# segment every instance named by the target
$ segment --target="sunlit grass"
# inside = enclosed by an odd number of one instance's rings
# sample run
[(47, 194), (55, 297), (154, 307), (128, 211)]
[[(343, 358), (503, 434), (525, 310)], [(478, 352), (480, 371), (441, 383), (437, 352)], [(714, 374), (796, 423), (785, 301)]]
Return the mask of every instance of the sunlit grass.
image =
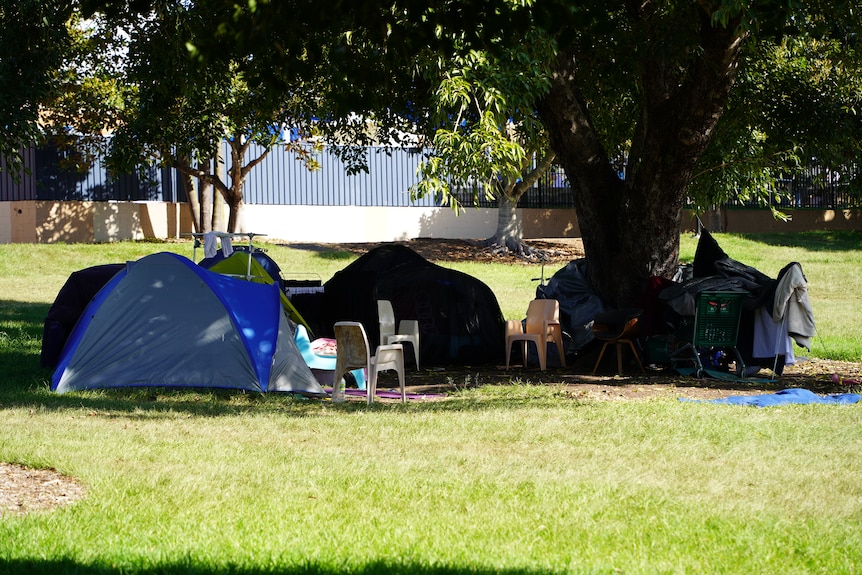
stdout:
[[(61, 564), (110, 566), (125, 572), (222, 572), (231, 564), (237, 572), (429, 572), (433, 573), (704, 572), (842, 572), (862, 559), (862, 490), (856, 481), (862, 468), (862, 434), (858, 408), (814, 406), (761, 410), (674, 402), (588, 402), (564, 399), (554, 386), (516, 385), (466, 390), (442, 402), (366, 406), (229, 394), (92, 392), (56, 397), (34, 390), (24, 406), (6, 405), (0, 430), (0, 459), (56, 468), (81, 480), (88, 491), (85, 499), (68, 508), (21, 518), (0, 518), (0, 570), (33, 558), (37, 573), (62, 572)], [(798, 553), (753, 553), (775, 546)]]
[[(222, 390), (104, 390), (56, 395), (47, 390), (49, 373), (38, 368), (42, 319), (69, 273), (91, 265), (120, 262), (164, 249), (192, 256), (191, 243), (129, 243), (94, 246), (0, 246), (0, 461), (54, 468), (76, 478), (87, 489), (85, 499), (66, 507), (22, 515), (0, 515), (0, 573), (264, 574), (379, 573), (442, 575), (529, 575), (560, 573), (853, 573), (862, 563), (862, 412), (858, 406), (791, 406), (763, 409), (680, 402), (672, 398), (647, 401), (600, 401), (581, 398), (564, 385), (517, 380), (502, 386), (483, 385), (479, 371), (470, 381), (449, 381), (459, 389), (440, 401), (397, 403), (332, 402)], [(814, 344), (838, 354), (859, 345), (857, 311), (845, 307), (861, 296), (858, 277), (840, 289), (831, 284), (860, 253), (857, 235), (847, 234), (825, 251), (819, 236), (801, 238), (802, 247), (728, 235), (716, 238), (728, 254), (773, 276), (790, 259), (801, 262), (809, 278), (820, 334)], [(538, 266), (442, 264), (482, 279), (494, 291), (507, 317), (520, 317), (535, 292)], [(325, 281), (355, 258), (348, 253), (265, 245), (285, 274), (314, 273)], [(694, 254), (694, 239), (684, 237), (682, 253)]]
[[(862, 361), (862, 297), (862, 232), (811, 232), (796, 234), (769, 234), (745, 236), (730, 234), (715, 234), (718, 243), (730, 257), (753, 267), (774, 278), (786, 264), (799, 261), (807, 278), (818, 332), (812, 343), (811, 357)], [(50, 303), (71, 273), (89, 266), (133, 260), (157, 251), (171, 251), (192, 257), (193, 249), (191, 241), (158, 243), (150, 242), (125, 242), (98, 245), (66, 244), (43, 245), (7, 244), (0, 247), (0, 300)], [(500, 263), (434, 262), (480, 279), (493, 291), (505, 319), (522, 319), (530, 299), (534, 298), (542, 271), (541, 264), (509, 265)], [(285, 277), (326, 281), (357, 257), (346, 251), (320, 250), (314, 246), (259, 243), (280, 266)], [(690, 262), (694, 255), (698, 239), (686, 234), (681, 237), (681, 260)], [(543, 268), (546, 280), (562, 266), (550, 265)], [(197, 257), (202, 258), (202, 250), (198, 248)]]

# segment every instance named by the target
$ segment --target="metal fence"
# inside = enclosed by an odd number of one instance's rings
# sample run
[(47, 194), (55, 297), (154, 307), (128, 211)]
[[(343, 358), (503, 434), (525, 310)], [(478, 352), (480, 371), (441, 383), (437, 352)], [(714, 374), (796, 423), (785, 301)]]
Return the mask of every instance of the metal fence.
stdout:
[[(365, 150), (365, 171), (349, 176), (347, 164), (340, 159), (337, 149), (329, 147), (317, 156), (323, 169), (310, 172), (292, 153), (276, 148), (248, 174), (244, 191), (245, 203), (271, 205), (370, 206), (410, 206), (431, 207), (439, 205), (431, 196), (411, 202), (409, 190), (417, 181), (417, 168), (423, 157), (423, 150), (404, 148), (386, 148), (370, 147)], [(99, 160), (84, 171), (74, 168), (75, 151), (64, 151), (50, 146), (24, 150), (24, 163), (28, 170), (17, 179), (10, 177), (5, 165), (0, 165), (0, 201), (33, 200), (135, 201), (140, 200), (181, 202), (187, 199), (178, 171), (170, 168), (144, 167), (135, 174), (111, 174)], [(782, 189), (773, 196), (773, 205), (782, 208), (862, 208), (862, 194), (852, 189), (849, 182), (835, 177), (818, 165), (791, 179), (781, 180)], [(520, 199), (519, 206), (526, 208), (574, 208), (573, 194), (562, 168), (555, 166)], [(455, 197), (465, 205), (473, 205), (473, 190), (455, 190)], [(480, 187), (477, 200), (480, 207), (496, 207), (496, 201), (488, 198)], [(247, 160), (258, 155), (263, 150), (252, 146)], [(754, 207), (743, 202), (730, 202), (728, 207)], [(230, 157), (225, 142), (223, 155)]]

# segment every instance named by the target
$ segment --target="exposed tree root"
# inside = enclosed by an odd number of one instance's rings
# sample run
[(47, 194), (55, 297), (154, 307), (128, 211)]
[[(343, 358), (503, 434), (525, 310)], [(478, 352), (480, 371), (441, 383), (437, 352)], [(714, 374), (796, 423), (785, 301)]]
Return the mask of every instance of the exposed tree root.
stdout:
[(529, 245), (520, 238), (511, 237), (502, 241), (496, 236), (478, 242), (479, 246), (487, 249), (490, 253), (501, 256), (508, 255), (513, 255), (529, 261), (538, 262), (547, 262), (552, 259), (551, 254), (547, 250), (535, 248)]

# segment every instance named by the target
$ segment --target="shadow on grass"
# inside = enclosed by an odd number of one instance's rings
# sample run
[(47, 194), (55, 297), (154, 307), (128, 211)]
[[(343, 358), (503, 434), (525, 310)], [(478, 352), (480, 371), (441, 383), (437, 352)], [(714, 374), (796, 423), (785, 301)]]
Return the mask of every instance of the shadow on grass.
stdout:
[(297, 250), (314, 252), (318, 258), (326, 260), (347, 260), (355, 258), (356, 255), (346, 250), (336, 249), (318, 244), (306, 243), (299, 243), (295, 244), (279, 244), (277, 245)]
[[(80, 574), (112, 574), (116, 573), (150, 575), (162, 574), (167, 575), (177, 574), (190, 575), (258, 575), (276, 573), (286, 575), (332, 575), (343, 573), (344, 569), (340, 567), (310, 563), (294, 566), (275, 567), (271, 566), (258, 568), (229, 564), (217, 566), (199, 565), (192, 562), (168, 563), (149, 567), (119, 566), (108, 563), (80, 563), (71, 559), (57, 560), (26, 559), (26, 560), (0, 560), (0, 573), (45, 575)], [(433, 566), (376, 561), (360, 566), (352, 566), (348, 572), (358, 575), (521, 575), (555, 574), (555, 571), (530, 569), (496, 569), (471, 566)]]
[[(86, 410), (94, 415), (140, 419), (173, 418), (180, 414), (195, 417), (219, 417), (246, 414), (274, 413), (282, 416), (302, 418), (363, 411), (392, 412), (476, 412), (524, 407), (559, 406), (560, 401), (568, 401), (572, 406), (589, 405), (577, 393), (579, 383), (588, 383), (577, 373), (589, 373), (595, 358), (587, 354), (565, 369), (541, 373), (528, 369), (501, 370), (498, 366), (454, 367), (452, 371), (412, 373), (408, 375), (408, 385), (449, 394), (445, 401), (422, 400), (410, 402), (404, 406), (398, 403), (376, 402), (370, 407), (363, 401), (351, 401), (336, 405), (323, 398), (309, 398), (280, 393), (257, 393), (231, 389), (146, 387), (94, 390), (57, 395), (49, 390), (52, 371), (38, 367), (42, 326), (49, 305), (0, 300), (0, 396), (0, 405), (57, 412)], [(605, 379), (598, 383), (609, 386), (665, 384), (672, 383), (679, 387), (713, 387), (726, 390), (771, 391), (787, 386), (787, 382), (753, 385), (749, 382), (697, 380), (671, 375), (658, 375), (621, 380)], [(492, 386), (492, 390), (474, 393), (472, 388)], [(388, 373), (381, 374), (381, 388), (392, 386), (384, 384)]]
[(813, 231), (790, 234), (779, 233), (738, 234), (739, 236), (747, 240), (772, 246), (801, 248), (813, 252), (831, 251), (836, 252), (862, 250), (862, 231)]

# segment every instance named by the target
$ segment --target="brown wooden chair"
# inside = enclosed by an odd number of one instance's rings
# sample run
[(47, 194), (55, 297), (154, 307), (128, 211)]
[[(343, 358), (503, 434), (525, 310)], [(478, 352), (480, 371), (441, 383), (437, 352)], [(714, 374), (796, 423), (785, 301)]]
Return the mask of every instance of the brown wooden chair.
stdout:
[(591, 374), (595, 374), (606, 350), (609, 345), (615, 345), (617, 357), (617, 374), (622, 376), (622, 351), (624, 345), (628, 345), (632, 352), (642, 372), (645, 371), (634, 343), (634, 339), (639, 331), (638, 321), (643, 313), (643, 309), (635, 308), (626, 308), (598, 314), (594, 319), (592, 330), (595, 338), (604, 342), (593, 370)]

